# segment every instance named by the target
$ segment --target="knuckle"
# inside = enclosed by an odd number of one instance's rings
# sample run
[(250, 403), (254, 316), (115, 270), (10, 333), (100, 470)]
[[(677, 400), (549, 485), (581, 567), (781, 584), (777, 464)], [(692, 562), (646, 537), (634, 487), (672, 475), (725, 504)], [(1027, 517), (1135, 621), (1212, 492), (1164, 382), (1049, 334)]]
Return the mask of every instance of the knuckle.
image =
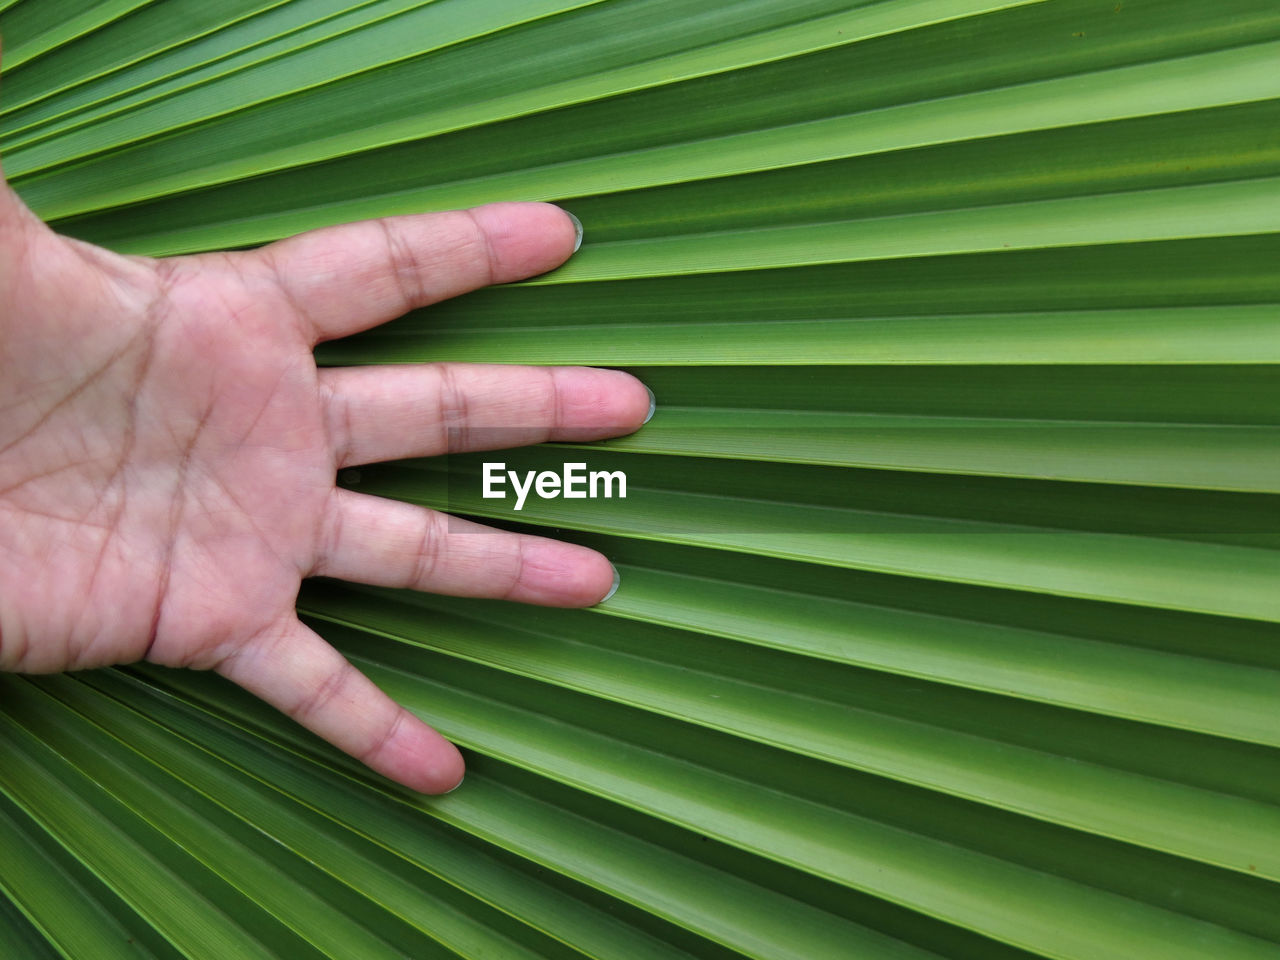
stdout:
[(476, 264), (481, 270), (481, 282), (485, 285), (491, 285), (496, 282), (499, 274), (499, 263), (489, 233), (472, 210), (461, 211), (469, 225), (463, 244), (463, 252), (467, 262)]
[(324, 426), (335, 468), (340, 468), (348, 465), (352, 459), (352, 450), (356, 434), (351, 402), (349, 395), (336, 387), (331, 378), (320, 376), (318, 387), (321, 405), (324, 414)]
[(457, 364), (442, 363), (437, 366), (438, 397), (437, 402), (441, 426), (444, 433), (444, 446), (447, 453), (455, 453), (468, 448), (468, 436), (470, 413), (467, 393), (464, 385), (460, 382)]
[(444, 532), (441, 528), (442, 514), (428, 512), (423, 520), (419, 538), (413, 552), (409, 579), (405, 586), (412, 588), (421, 589), (430, 582), (442, 556)]
[(523, 583), (528, 563), (528, 557), (526, 548), (529, 541), (520, 536), (515, 542), (515, 549), (512, 553), (508, 584), (501, 599), (512, 599), (516, 595)]
[(320, 684), (307, 692), (290, 712), (295, 719), (307, 726), (313, 726), (312, 721), (323, 713), (339, 696), (347, 680), (349, 667), (340, 667), (324, 677)]
[(339, 556), (343, 550), (347, 515), (342, 506), (340, 489), (334, 488), (329, 495), (329, 502), (322, 513), (323, 521), (318, 525), (315, 553), (311, 567), (311, 575), (325, 576), (329, 573), (334, 558)]
[(560, 371), (554, 368), (546, 370), (546, 376), (543, 382), (542, 393), (540, 400), (541, 406), (542, 422), (547, 424), (551, 428), (561, 427), (568, 422), (568, 413), (566, 408), (567, 394), (564, 388)]
[(377, 767), (387, 749), (395, 740), (406, 719), (407, 713), (402, 709), (397, 708), (392, 718), (386, 723), (368, 746), (360, 750), (357, 755), (358, 759), (372, 767)]
[(374, 221), (381, 230), (389, 276), (396, 287), (405, 311), (420, 305), (426, 300), (423, 279), (423, 267), (415, 251), (415, 246), (410, 241), (402, 227), (392, 220), (382, 219)]

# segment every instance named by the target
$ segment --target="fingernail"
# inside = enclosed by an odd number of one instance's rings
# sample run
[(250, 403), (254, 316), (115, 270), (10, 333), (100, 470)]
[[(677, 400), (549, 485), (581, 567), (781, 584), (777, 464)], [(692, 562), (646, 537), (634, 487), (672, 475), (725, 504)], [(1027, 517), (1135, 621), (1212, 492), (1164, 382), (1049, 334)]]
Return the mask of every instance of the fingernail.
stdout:
[(461, 787), (465, 781), (465, 777), (459, 780), (455, 785), (455, 786), (444, 792), (441, 796), (447, 795), (455, 791)]
[(613, 582), (611, 587), (607, 594), (598, 603), (604, 603), (614, 596), (618, 589), (620, 584), (620, 575), (616, 567), (613, 567)]
[(581, 246), (583, 237), (583, 226), (580, 220), (572, 213), (564, 211), (573, 223), (575, 228), (575, 239), (573, 252), (577, 252)]
[(650, 404), (648, 412), (642, 424), (647, 424), (654, 416), (656, 409), (656, 398), (652, 390), (646, 386), (646, 389), (649, 395), (650, 400)]

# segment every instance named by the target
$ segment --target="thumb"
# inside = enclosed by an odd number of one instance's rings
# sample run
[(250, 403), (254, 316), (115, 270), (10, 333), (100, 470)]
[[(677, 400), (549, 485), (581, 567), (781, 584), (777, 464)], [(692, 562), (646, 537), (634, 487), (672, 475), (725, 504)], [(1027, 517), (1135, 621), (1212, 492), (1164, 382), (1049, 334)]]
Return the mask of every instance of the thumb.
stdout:
[[(44, 230), (44, 225), (26, 206), (8, 184), (3, 171), (2, 157), (0, 157), (0, 247), (7, 256), (12, 245), (29, 238), (31, 230)], [(0, 67), (2, 67), (3, 57), (2, 40), (0, 40)], [(2, 80), (0, 82), (0, 93), (3, 89)]]
[(62, 258), (51, 255), (60, 252), (60, 238), (31, 211), (8, 185), (0, 168), (0, 304), (14, 296), (14, 291), (33, 278), (33, 266), (40, 263), (42, 274), (57, 276), (55, 268)]
[(38, 219), (29, 211), (18, 196), (8, 185), (4, 177), (2, 166), (0, 166), (0, 230), (7, 234), (14, 230), (26, 230), (39, 223)]
[(219, 665), (216, 671), (287, 714), (307, 728), (376, 771), (415, 790), (435, 794), (447, 792), (460, 784), (464, 770), (463, 758), (451, 743), (385, 694), (330, 645), (298, 620), (292, 619), (235, 652)]

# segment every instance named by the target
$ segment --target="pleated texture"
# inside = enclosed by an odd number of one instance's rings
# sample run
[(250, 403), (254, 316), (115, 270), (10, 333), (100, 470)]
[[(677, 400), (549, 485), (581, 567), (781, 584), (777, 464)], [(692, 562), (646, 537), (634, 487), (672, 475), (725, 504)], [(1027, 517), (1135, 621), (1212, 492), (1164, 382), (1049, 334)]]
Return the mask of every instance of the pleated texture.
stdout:
[(343, 474), (351, 487), (593, 545), (616, 561), (622, 589), (597, 609), (561, 611), (314, 582), (298, 601), (305, 618), (391, 694), (464, 747), (471, 772), (456, 794), (426, 799), (380, 781), (216, 677), (144, 667), (0, 681), (0, 936), (12, 957), (906, 960), (1261, 960), (1280, 956), (1280, 7), (1271, 0), (741, 0), (366, 0), (0, 0), (5, 59), (0, 145), (14, 188), (62, 231), (124, 251), (159, 255), (256, 244), (331, 222), (516, 198), (559, 202), (586, 224), (586, 244), (566, 267), (533, 281), (479, 292), (319, 350), (326, 364), (451, 360), (590, 364), (630, 368), (655, 390), (658, 415), (634, 437), (580, 448), (550, 446), (500, 455), (512, 470), (551, 469), (570, 459), (628, 475), (627, 499), (531, 500), (521, 512), (479, 496), (482, 455), (390, 464)]

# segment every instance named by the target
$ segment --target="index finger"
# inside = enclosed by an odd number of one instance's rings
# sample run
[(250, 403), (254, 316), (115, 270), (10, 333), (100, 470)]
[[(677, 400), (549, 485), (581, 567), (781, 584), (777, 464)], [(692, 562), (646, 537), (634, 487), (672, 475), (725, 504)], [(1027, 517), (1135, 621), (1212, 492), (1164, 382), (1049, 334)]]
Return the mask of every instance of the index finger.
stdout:
[(555, 269), (571, 255), (580, 239), (580, 226), (564, 210), (547, 203), (496, 203), (465, 210), (384, 218), (319, 229), (271, 244), (250, 255), (265, 266), (300, 319), (310, 343), (343, 337), (377, 325), (412, 310), (491, 284), (512, 282)]

